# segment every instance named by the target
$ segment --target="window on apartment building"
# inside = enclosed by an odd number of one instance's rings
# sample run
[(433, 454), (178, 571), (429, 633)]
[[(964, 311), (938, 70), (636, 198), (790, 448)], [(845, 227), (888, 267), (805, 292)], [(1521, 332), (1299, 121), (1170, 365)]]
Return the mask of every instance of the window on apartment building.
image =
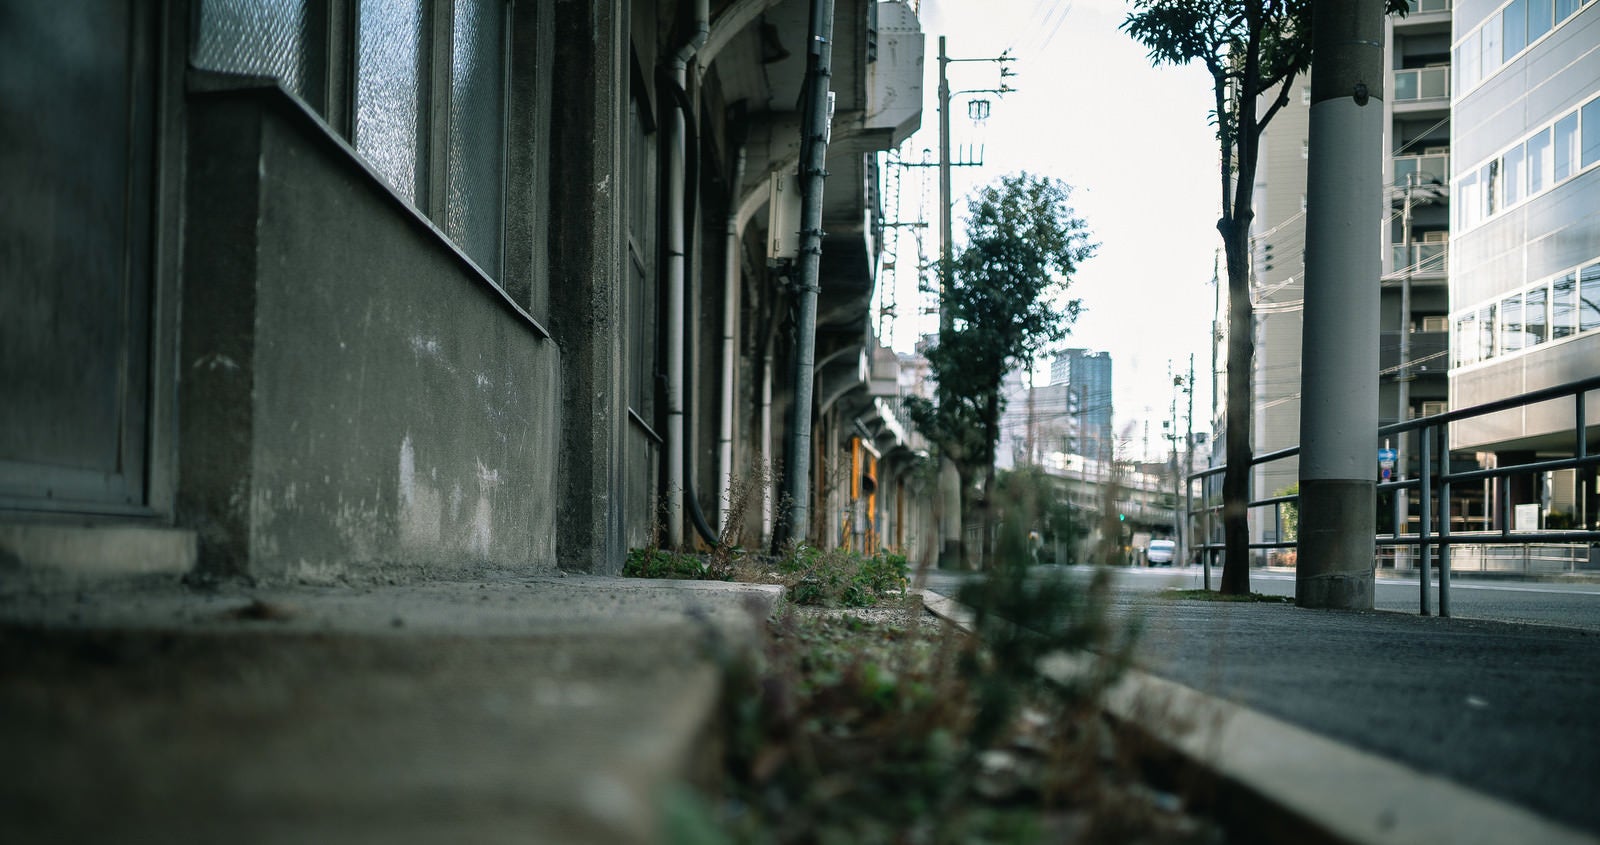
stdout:
[(1479, 360), (1488, 360), (1496, 355), (1495, 339), (1495, 326), (1497, 315), (1497, 305), (1490, 304), (1479, 309), (1477, 315)]
[[(505, 220), (507, 36), (511, 4), (504, 0), (355, 0), (350, 17), (334, 13), (335, 5), (308, 0), (201, 0), (193, 60), (197, 66), (211, 70), (276, 77), (283, 86), (348, 135), (352, 146), (400, 197), (436, 222), (449, 238), (486, 273), (500, 281)], [(329, 102), (327, 92), (341, 88), (331, 81), (349, 78), (349, 91), (340, 102)], [(349, 55), (349, 68), (330, 67), (329, 55)]]
[(1585, 267), (1579, 272), (1578, 332), (1586, 332), (1600, 329), (1600, 262)]
[(1496, 72), (1502, 64), (1504, 60), (1501, 43), (1503, 34), (1502, 29), (1502, 17), (1501, 13), (1495, 13), (1483, 27), (1481, 40), (1482, 50), (1482, 60), (1481, 75), (1486, 78)]
[(1582, 131), (1581, 167), (1587, 167), (1600, 160), (1600, 98), (1597, 98), (1582, 106), (1580, 123)]
[(1476, 85), (1482, 76), (1482, 61), (1481, 30), (1474, 30), (1457, 48), (1453, 65), (1457, 70), (1457, 96)]
[(1555, 279), (1551, 285), (1551, 339), (1556, 340), (1573, 335), (1577, 330), (1576, 318), (1577, 314), (1577, 274), (1569, 272)]
[(1472, 313), (1460, 318), (1456, 323), (1455, 337), (1451, 347), (1453, 351), (1453, 366), (1459, 367), (1478, 362), (1480, 354), (1478, 347), (1478, 328), (1476, 320), (1476, 314)]
[(1507, 208), (1523, 199), (1523, 189), (1526, 183), (1525, 153), (1523, 146), (1519, 145), (1504, 153), (1501, 161), (1503, 196), (1502, 208)]
[(1476, 173), (1470, 173), (1459, 180), (1458, 190), (1459, 200), (1457, 207), (1457, 223), (1460, 230), (1464, 231), (1474, 226), (1480, 221), (1482, 208), (1478, 177)]
[(1302, 105), (1310, 105), (1311, 101), (1311, 90), (1309, 86), (1301, 86), (1300, 91), (1300, 97)]
[(1532, 196), (1542, 191), (1551, 184), (1551, 173), (1553, 161), (1550, 130), (1546, 128), (1530, 137), (1526, 143), (1528, 175), (1528, 195)]
[(1548, 289), (1542, 285), (1527, 291), (1524, 298), (1525, 345), (1530, 347), (1548, 342), (1549, 321), (1547, 313)]
[(1523, 294), (1519, 292), (1500, 300), (1500, 326), (1499, 341), (1496, 348), (1499, 354), (1508, 354), (1525, 348), (1523, 300)]
[(1578, 112), (1574, 112), (1555, 122), (1553, 129), (1553, 184), (1561, 182), (1577, 172), (1579, 168)]
[(1561, 22), (1575, 13), (1585, 0), (1554, 0), (1554, 17), (1556, 22)]
[(1489, 162), (1482, 167), (1479, 174), (1479, 180), (1481, 187), (1481, 209), (1480, 219), (1486, 219), (1496, 213), (1501, 207), (1498, 202), (1500, 195), (1500, 180), (1501, 176), (1500, 161), (1496, 159)]
[(1528, 0), (1527, 7), (1527, 42), (1532, 43), (1549, 31), (1553, 24), (1552, 13), (1552, 0)]
[(1502, 55), (1503, 61), (1508, 61), (1528, 44), (1527, 0), (1512, 0), (1503, 11)]

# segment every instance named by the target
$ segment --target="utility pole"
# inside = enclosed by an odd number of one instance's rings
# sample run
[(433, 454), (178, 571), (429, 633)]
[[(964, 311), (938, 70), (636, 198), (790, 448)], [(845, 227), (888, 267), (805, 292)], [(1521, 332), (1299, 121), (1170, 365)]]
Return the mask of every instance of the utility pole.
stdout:
[[(1417, 173), (1407, 174), (1402, 210), (1402, 242), (1405, 252), (1405, 265), (1402, 279), (1399, 332), (1397, 383), (1397, 421), (1404, 422), (1410, 418), (1410, 384), (1413, 378), (1409, 370), (1410, 348), (1410, 323), (1413, 268), (1415, 264), (1411, 239), (1413, 196)], [(1395, 536), (1407, 533), (1409, 518), (1409, 490), (1397, 490)], [(1406, 470), (1409, 457), (1409, 432), (1401, 431), (1398, 435), (1396, 463), (1397, 480), (1406, 480)], [(1412, 547), (1399, 546), (1409, 551)]]
[(1184, 467), (1182, 473), (1184, 480), (1184, 509), (1177, 551), (1182, 554), (1184, 562), (1188, 560), (1189, 547), (1192, 543), (1192, 530), (1190, 510), (1188, 505), (1190, 489), (1188, 477), (1193, 470), (1194, 462), (1193, 410), (1194, 402), (1194, 353), (1190, 352), (1187, 388), (1187, 419)]
[(1301, 431), (1299, 552), (1296, 577), (1296, 603), (1303, 607), (1371, 610), (1373, 606), (1378, 402), (1377, 389), (1380, 260), (1377, 221), (1382, 219), (1383, 42), (1384, 0), (1314, 0), (1308, 180)]
[(793, 373), (794, 397), (791, 409), (786, 491), (790, 498), (787, 532), (788, 540), (806, 541), (810, 526), (812, 414), (818, 282), (821, 254), (823, 189), (826, 176), (826, 148), (829, 135), (829, 88), (833, 26), (833, 0), (813, 0), (807, 56), (807, 91), (802, 123), (802, 147), (800, 174), (802, 194), (800, 250), (795, 271), (799, 289), (797, 306), (796, 351)]
[[(953, 331), (953, 313), (948, 300), (954, 288), (953, 263), (953, 241), (951, 172), (953, 167), (950, 150), (950, 110), (954, 93), (994, 93), (1001, 96), (1014, 90), (1002, 80), (1014, 75), (1007, 65), (1013, 60), (1008, 51), (997, 57), (983, 58), (950, 58), (946, 48), (946, 36), (939, 36), (938, 67), (939, 154), (939, 233), (940, 237), (939, 290), (940, 335)], [(939, 565), (941, 569), (958, 567), (961, 554), (962, 522), (960, 503), (959, 475), (949, 458), (942, 458), (939, 479), (939, 496), (943, 510), (943, 544)], [(952, 92), (948, 78), (948, 65), (956, 62), (995, 62), (1001, 65), (1002, 83), (999, 88)], [(972, 166), (981, 162), (961, 162), (960, 166)]]

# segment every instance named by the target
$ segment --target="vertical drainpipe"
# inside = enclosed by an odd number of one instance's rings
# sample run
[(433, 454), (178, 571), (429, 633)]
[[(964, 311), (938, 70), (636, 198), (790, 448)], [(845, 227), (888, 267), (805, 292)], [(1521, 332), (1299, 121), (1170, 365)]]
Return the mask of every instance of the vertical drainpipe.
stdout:
[(822, 236), (821, 223), (829, 112), (828, 104), (833, 22), (833, 0), (812, 0), (810, 34), (807, 50), (807, 94), (802, 118), (801, 191), (801, 238), (797, 264), (798, 306), (796, 349), (793, 373), (794, 396), (787, 454), (786, 492), (791, 500), (786, 529), (791, 540), (805, 541), (809, 527), (811, 433), (818, 284)]
[[(669, 138), (666, 210), (667, 296), (667, 370), (666, 374), (667, 430), (667, 527), (668, 545), (675, 549), (683, 547), (684, 492), (686, 488), (684, 428), (684, 373), (686, 246), (684, 211), (685, 175), (685, 115), (674, 107), (669, 124)], [(695, 0), (694, 30), (688, 40), (673, 56), (671, 67), (673, 81), (680, 90), (686, 90), (688, 63), (707, 39), (709, 32), (709, 0)]]
[(722, 325), (722, 371), (718, 463), (721, 493), (718, 523), (731, 530), (725, 523), (732, 499), (735, 372), (737, 363), (736, 331), (742, 288), (740, 276), (740, 249), (739, 202), (746, 161), (746, 147), (741, 143), (736, 150), (726, 227), (724, 303)]

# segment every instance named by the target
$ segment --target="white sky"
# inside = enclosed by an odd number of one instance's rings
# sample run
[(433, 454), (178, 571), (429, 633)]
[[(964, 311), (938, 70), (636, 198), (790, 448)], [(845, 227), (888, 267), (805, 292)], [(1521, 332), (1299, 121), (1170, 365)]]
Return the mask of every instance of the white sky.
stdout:
[[(1097, 254), (1080, 269), (1070, 289), (1085, 307), (1065, 344), (1110, 352), (1113, 360), (1115, 424), (1119, 433), (1132, 424), (1131, 457), (1143, 453), (1145, 422), (1149, 423), (1151, 457), (1165, 454), (1160, 422), (1168, 418), (1173, 389), (1167, 366), (1182, 374), (1195, 354), (1195, 430), (1209, 429), (1213, 257), (1221, 242), (1214, 225), (1219, 211), (1216, 140), (1209, 124), (1210, 78), (1199, 66), (1151, 68), (1143, 48), (1117, 29), (1127, 10), (1123, 0), (921, 0), (921, 20), (926, 39), (924, 128), (907, 143), (908, 157), (937, 160), (937, 36), (944, 34), (952, 58), (992, 57), (1011, 47), (1017, 92), (991, 99), (991, 117), (980, 127), (967, 118), (966, 96), (956, 95), (952, 112), (953, 158), (959, 159), (962, 144), (982, 144), (984, 165), (953, 170), (956, 243), (961, 244), (967, 191), (1002, 175), (1022, 171), (1062, 179), (1074, 187), (1073, 204), (1100, 244)], [(936, 331), (937, 319), (912, 305), (934, 306), (930, 298), (916, 295), (916, 244), (908, 235), (901, 241), (895, 295), (900, 318), (892, 334), (894, 348), (909, 352), (919, 334)], [(925, 252), (930, 261), (938, 256), (936, 168), (907, 168), (902, 176), (903, 220), (916, 219), (925, 179)], [(951, 89), (999, 87), (998, 64), (958, 63), (950, 65)], [(1179, 398), (1180, 429), (1186, 400)]]

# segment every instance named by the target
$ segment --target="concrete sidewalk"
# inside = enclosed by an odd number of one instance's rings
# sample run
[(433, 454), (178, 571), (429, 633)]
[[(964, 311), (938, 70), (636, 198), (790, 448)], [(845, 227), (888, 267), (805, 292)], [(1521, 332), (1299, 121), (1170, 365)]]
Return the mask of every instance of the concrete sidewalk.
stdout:
[(1600, 841), (1600, 696), (1600, 634), (1559, 628), (1375, 612), (1361, 613), (1307, 610), (1284, 604), (1178, 601), (1119, 591), (1116, 614), (1143, 627), (1137, 672), (1120, 704), (1122, 716), (1139, 719), (1151, 705), (1134, 697), (1162, 699), (1147, 728), (1202, 758), (1222, 779), (1298, 819), (1307, 828), (1335, 841), (1396, 842)]
[(777, 587), (606, 578), (506, 577), (377, 587), (190, 590), (171, 584), (70, 593), (9, 590), (0, 595), (0, 742), (9, 765), (0, 768), (0, 842), (658, 842), (665, 792), (718, 766), (711, 734), (727, 658), (756, 647), (758, 627), (779, 595)]

